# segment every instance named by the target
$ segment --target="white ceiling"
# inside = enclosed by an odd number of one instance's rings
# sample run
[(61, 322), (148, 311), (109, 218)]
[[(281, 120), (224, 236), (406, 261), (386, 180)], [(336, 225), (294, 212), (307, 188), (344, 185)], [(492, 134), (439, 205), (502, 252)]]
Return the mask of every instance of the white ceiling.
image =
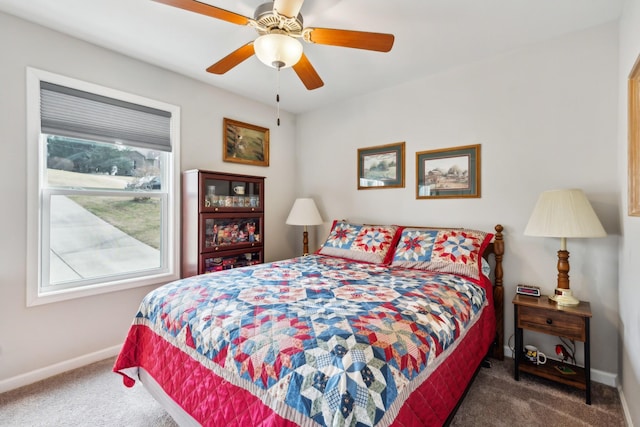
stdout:
[[(383, 53), (304, 43), (305, 53), (325, 83), (321, 88), (308, 92), (291, 68), (280, 71), (281, 108), (294, 113), (304, 112), (346, 98), (414, 79), (528, 44), (618, 19), (625, 0), (306, 0), (301, 11), (306, 26), (359, 30), (395, 34), (395, 44), (390, 53)], [(257, 36), (253, 28), (240, 26), (148, 0), (0, 0), (0, 10), (70, 35), (268, 104), (274, 104), (278, 82), (277, 71), (264, 65), (254, 56), (223, 75), (208, 74), (204, 69)], [(250, 17), (257, 6), (267, 0), (201, 0), (219, 7)]]

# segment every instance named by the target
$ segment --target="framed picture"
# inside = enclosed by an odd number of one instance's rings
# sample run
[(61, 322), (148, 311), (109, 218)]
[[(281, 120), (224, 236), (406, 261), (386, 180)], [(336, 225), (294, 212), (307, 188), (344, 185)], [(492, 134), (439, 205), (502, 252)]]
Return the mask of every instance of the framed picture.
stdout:
[(404, 178), (405, 170), (405, 142), (396, 143), (373, 147), (358, 149), (357, 159), (358, 163), (358, 189), (402, 188), (405, 186)]
[(640, 56), (634, 65), (629, 77), (628, 84), (628, 216), (640, 216), (640, 116)]
[(269, 129), (225, 118), (223, 120), (223, 161), (228, 162), (240, 163), (259, 166), (269, 166)]
[(417, 178), (416, 199), (445, 198), (480, 198), (480, 144), (427, 151), (416, 152), (416, 168)]

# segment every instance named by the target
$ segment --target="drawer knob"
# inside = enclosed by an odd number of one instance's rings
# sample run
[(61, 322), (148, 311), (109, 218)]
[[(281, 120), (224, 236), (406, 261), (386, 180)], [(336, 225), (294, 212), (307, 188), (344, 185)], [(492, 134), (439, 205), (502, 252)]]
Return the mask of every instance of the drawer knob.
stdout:
[(550, 325), (553, 323), (553, 320), (548, 318), (547, 320), (546, 318), (546, 322), (549, 326)]

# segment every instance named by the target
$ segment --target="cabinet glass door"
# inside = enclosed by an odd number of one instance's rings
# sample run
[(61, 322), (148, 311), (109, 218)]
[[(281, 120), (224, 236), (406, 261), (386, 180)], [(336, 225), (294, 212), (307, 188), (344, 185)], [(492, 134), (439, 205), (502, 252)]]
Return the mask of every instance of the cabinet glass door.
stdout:
[(248, 180), (236, 180), (212, 178), (204, 178), (203, 190), (202, 193), (203, 201), (203, 205), (206, 209), (210, 208), (214, 211), (219, 211), (227, 209), (246, 209), (250, 211), (263, 210), (263, 205), (261, 183)]
[(233, 251), (222, 256), (218, 256), (215, 254), (206, 254), (201, 256), (201, 271), (204, 273), (208, 273), (230, 269), (252, 265), (263, 263), (262, 257), (262, 253), (259, 249), (257, 250)]
[(232, 216), (226, 217), (218, 215), (204, 215), (202, 218), (202, 230), (204, 234), (203, 245), (200, 252), (232, 249), (235, 247), (248, 247), (261, 246), (262, 230), (262, 220), (261, 216), (236, 214)]

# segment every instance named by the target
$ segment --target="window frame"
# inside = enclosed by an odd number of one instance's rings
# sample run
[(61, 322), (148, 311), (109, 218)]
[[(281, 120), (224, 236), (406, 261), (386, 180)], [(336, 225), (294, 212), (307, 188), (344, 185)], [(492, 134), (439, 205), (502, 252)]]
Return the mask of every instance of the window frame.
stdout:
[[(33, 306), (152, 285), (167, 283), (180, 277), (180, 129), (180, 107), (155, 100), (34, 68), (26, 67), (26, 80), (27, 136), (26, 140), (27, 158), (27, 243), (26, 266), (27, 271), (26, 306)], [(41, 248), (48, 233), (44, 229), (46, 223), (45, 212), (43, 192), (52, 192), (44, 187), (46, 178), (42, 162), (46, 162), (46, 150), (42, 140), (45, 136), (41, 134), (40, 95), (40, 81), (48, 82), (170, 112), (170, 135), (172, 147), (165, 173), (167, 186), (166, 201), (166, 231), (161, 237), (162, 244), (166, 244), (166, 250), (163, 254), (164, 267), (144, 276), (130, 277), (78, 286), (45, 291), (42, 281), (43, 275), (44, 262)]]

